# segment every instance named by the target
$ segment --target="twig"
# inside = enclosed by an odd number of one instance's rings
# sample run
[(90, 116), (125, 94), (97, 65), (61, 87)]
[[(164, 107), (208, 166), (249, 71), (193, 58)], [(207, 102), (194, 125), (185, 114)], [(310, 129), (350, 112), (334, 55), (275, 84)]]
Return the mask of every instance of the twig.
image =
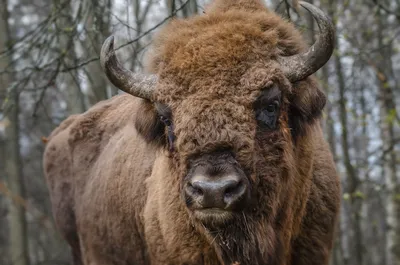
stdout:
[[(50, 23), (52, 23), (58, 16), (59, 12), (61, 12), (69, 2), (67, 1), (62, 5), (61, 5), (59, 9), (58, 9), (41, 22), (37, 25), (36, 24), (35, 28), (26, 33), (26, 34), (17, 40), (13, 40), (13, 45), (9, 48), (2, 51), (0, 51), (0, 55), (7, 54), (11, 52), (15, 52), (17, 50), (22, 48), (24, 46), (19, 46), (15, 45), (18, 43), (22, 43), (31, 36), (33, 38), (43, 30), (48, 28), (46, 26)], [(32, 43), (31, 40), (30, 43)]]
[[(6, 196), (10, 198), (14, 204), (20, 206), (30, 213), (34, 216), (36, 216), (36, 219), (40, 221), (39, 222), (40, 224), (47, 228), (54, 228), (52, 224), (51, 219), (45, 214), (41, 212), (37, 209), (33, 210), (28, 204), (28, 203), (24, 198), (19, 195), (12, 193), (12, 191), (8, 189), (6, 185), (2, 182), (0, 180), (0, 193), (2, 193)], [(38, 213), (33, 213), (36, 212)]]
[(400, 13), (395, 12), (391, 10), (380, 2), (379, 0), (372, 0), (374, 4), (378, 6), (378, 7), (386, 12), (386, 13), (394, 15), (397, 19), (398, 20), (400, 21)]
[[(123, 44), (115, 49), (116, 51), (124, 47), (136, 42), (156, 29), (170, 19), (175, 16), (177, 12), (184, 8), (189, 2), (191, 0), (188, 0), (183, 4), (171, 14), (151, 28), (146, 31), (142, 34), (136, 38), (124, 44)], [(97, 56), (92, 58), (77, 65), (70, 67), (62, 69), (61, 72), (66, 72), (77, 69), (88, 64), (98, 60), (101, 59)]]
[(44, 97), (46, 91), (49, 86), (54, 83), (55, 80), (59, 73), (60, 65), (61, 65), (59, 61), (53, 75), (51, 77), (42, 90), (40, 94), (39, 99), (35, 104), (34, 110), (32, 116), (35, 117), (38, 110), (39, 106), (41, 103)]

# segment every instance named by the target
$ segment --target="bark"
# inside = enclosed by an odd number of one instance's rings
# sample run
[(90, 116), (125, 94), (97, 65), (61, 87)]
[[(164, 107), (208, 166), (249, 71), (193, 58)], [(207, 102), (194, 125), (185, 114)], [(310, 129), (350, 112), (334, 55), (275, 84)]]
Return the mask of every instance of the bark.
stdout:
[(384, 30), (384, 18), (378, 10), (377, 18), (378, 28), (378, 44), (379, 52), (378, 65), (376, 69), (381, 107), (381, 136), (383, 143), (384, 154), (382, 158), (387, 194), (386, 211), (387, 223), (386, 246), (386, 264), (391, 265), (400, 265), (400, 201), (399, 197), (400, 191), (400, 183), (398, 182), (397, 175), (396, 155), (394, 149), (395, 144), (394, 117), (393, 117), (396, 112), (393, 91), (390, 80), (395, 81), (393, 74), (393, 70), (391, 58), (393, 50), (392, 44), (386, 44), (383, 42), (384, 38), (383, 34)]
[[(111, 9), (111, 0), (96, 1), (92, 0), (87, 0), (86, 8), (89, 9), (85, 27), (87, 31), (86, 49), (88, 50), (88, 58), (98, 57), (104, 40), (110, 35), (109, 29)], [(87, 73), (90, 81), (89, 86), (90, 93), (89, 100), (89, 105), (94, 105), (99, 101), (107, 99), (109, 94), (113, 95), (117, 94), (117, 90), (115, 89), (108, 94), (108, 82), (100, 64), (100, 61), (95, 61), (88, 65), (87, 69)]]
[(168, 13), (169, 16), (174, 16), (174, 14), (176, 7), (176, 1), (174, 0), (166, 0), (167, 3)]
[[(12, 86), (13, 76), (11, 74), (0, 75), (0, 89), (5, 91), (1, 92), (6, 98), (5, 102), (6, 104), (3, 121), (3, 125), (5, 129), (5, 140), (3, 141), (5, 154), (4, 159), (4, 172), (0, 173), (5, 175), (7, 185), (13, 196), (25, 198), (25, 190), (22, 172), (22, 164), (20, 154), (19, 131), (19, 93), (16, 87), (11, 88), (7, 94), (7, 90)], [(26, 216), (24, 208), (19, 204), (10, 201), (9, 208), (9, 254), (12, 265), (29, 265), (29, 254)], [(0, 21), (0, 50), (2, 51), (11, 47), (12, 39), (10, 27), (8, 23), (9, 14), (7, 8), (8, 4), (8, 0), (1, 0), (0, 9), (2, 19)], [(0, 62), (0, 69), (4, 69), (13, 70), (12, 53), (8, 53)]]
[[(344, 73), (339, 51), (340, 51), (340, 45), (338, 39), (338, 34), (336, 34), (335, 42), (336, 52), (334, 52), (334, 57), (335, 69), (337, 77), (339, 92), (339, 116), (341, 127), (341, 144), (343, 156), (343, 161), (346, 172), (346, 179), (345, 192), (349, 195), (348, 197), (350, 212), (350, 232), (354, 233), (350, 237), (350, 243), (351, 247), (350, 254), (350, 264), (363, 265), (363, 245), (361, 227), (361, 212), (362, 200), (356, 196), (360, 182), (356, 171), (351, 160), (349, 140), (347, 128), (348, 128), (348, 119), (346, 106), (347, 104), (347, 98), (345, 94), (346, 86)], [(337, 14), (336, 5), (337, 5), (336, 1), (329, 1), (329, 14), (335, 24), (336, 29), (337, 27), (336, 22), (337, 20), (333, 18)]]
[[(135, 0), (134, 3), (135, 26), (136, 32), (136, 36), (140, 36), (142, 32), (142, 25), (149, 9), (147, 9), (147, 12), (141, 16), (141, 9), (140, 0)], [(140, 40), (133, 44), (133, 48), (132, 61), (134, 64), (138, 61), (138, 55), (141, 45)], [(148, 4), (149, 8), (152, 1), (149, 1)]]
[[(337, 163), (336, 136), (335, 135), (334, 125), (335, 121), (333, 119), (332, 115), (333, 109), (333, 105), (331, 101), (330, 103), (329, 97), (332, 93), (329, 82), (329, 66), (327, 63), (321, 70), (319, 74), (322, 87), (327, 98), (327, 103), (325, 109), (326, 119), (321, 121), (321, 125), (327, 138), (335, 163)], [(341, 227), (341, 221), (337, 225), (333, 253), (332, 251), (331, 257), (330, 264), (335, 265), (343, 265), (343, 251)], [(313, 17), (308, 13), (306, 20), (307, 26), (307, 31), (306, 38), (310, 46), (315, 42), (315, 23)], [(314, 0), (308, 0), (309, 3), (314, 4)]]
[[(333, 108), (333, 104), (327, 98), (326, 115), (326, 120), (323, 126), (335, 163), (337, 163), (336, 138), (334, 127), (334, 121), (332, 116)], [(342, 265), (343, 256), (341, 230), (341, 221), (337, 225), (333, 252), (332, 252), (330, 264), (335, 265)], [(324, 91), (327, 96), (331, 94), (332, 92), (330, 88), (329, 79), (328, 64), (321, 69), (321, 83), (322, 81)]]
[(168, 11), (168, 15), (172, 16), (173, 15), (176, 8), (175, 0), (166, 0)]
[(325, 83), (325, 94), (327, 95), (326, 116), (326, 123), (324, 127), (326, 131), (327, 136), (331, 151), (335, 162), (337, 163), (336, 137), (334, 126), (335, 121), (334, 121), (332, 113), (333, 111), (333, 105), (331, 101), (329, 99), (328, 95), (332, 93), (332, 92), (329, 86), (329, 78), (328, 67), (326, 66), (322, 68), (322, 81), (324, 85)]
[[(0, 264), (7, 264), (11, 263), (8, 260), (9, 257), (7, 248), (9, 243), (8, 224), (6, 219), (8, 208), (7, 202), (5, 197), (0, 191), (0, 227), (3, 229), (0, 229)], [(5, 152), (5, 148), (6, 140), (3, 134), (0, 131), (0, 183), (5, 182), (5, 166), (3, 162), (6, 156)], [(0, 94), (0, 102), (4, 102), (5, 96)], [(4, 127), (0, 124), (0, 130)], [(0, 78), (0, 85), (2, 85), (2, 81)], [(0, 93), (5, 92), (5, 91), (0, 90)], [(2, 67), (1, 64), (0, 62), (0, 67)], [(1, 119), (0, 122), (1, 124)]]
[[(136, 32), (136, 37), (140, 36), (143, 32), (143, 27), (150, 10), (150, 9), (153, 4), (153, 0), (147, 1), (145, 6), (143, 8), (141, 4), (140, 5), (141, 1), (139, 0), (135, 0), (134, 3), (135, 26)], [(139, 53), (140, 53), (142, 46), (142, 42), (139, 40), (133, 44), (133, 50), (132, 59), (131, 61), (133, 62), (134, 66), (137, 65), (141, 66), (140, 63)], [(175, 5), (172, 3), (167, 3), (168, 4), (172, 4), (173, 9)], [(168, 10), (170, 11), (171, 6), (170, 8), (168, 5)], [(174, 12), (175, 9), (174, 9), (170, 12)]]
[[(367, 118), (369, 113), (367, 103), (365, 92), (366, 93), (365, 85), (361, 82), (360, 89), (359, 102), (361, 110), (361, 116), (360, 120), (362, 130), (358, 140), (357, 150), (359, 150), (358, 155), (358, 163), (357, 167), (359, 168), (360, 175), (363, 176), (365, 183), (369, 183), (370, 179), (368, 160), (369, 155), (368, 152), (369, 140), (368, 127), (368, 122)], [(368, 239), (372, 237), (375, 241), (377, 236), (376, 226), (371, 222), (365, 222), (365, 231), (363, 240), (365, 245), (368, 245)], [(364, 251), (364, 265), (373, 264), (373, 259), (379, 254), (373, 249), (367, 252)], [(374, 211), (370, 208), (373, 203), (372, 199), (369, 203), (366, 203), (366, 215), (369, 219), (374, 215)], [(372, 194), (373, 191), (368, 189), (366, 185), (364, 194), (368, 197)]]
[[(182, 10), (183, 17), (190, 17), (198, 13), (198, 11), (197, 0), (189, 0), (188, 4), (186, 5), (185, 6)], [(179, 0), (180, 6), (182, 6), (185, 2), (187, 0)]]
[(282, 1), (280, 0), (271, 0), (272, 5), (271, 6), (271, 10), (273, 7), (273, 10), (278, 11), (281, 6)]
[[(66, 55), (61, 59), (64, 68), (67, 68), (76, 64), (76, 58), (74, 36), (76, 32), (77, 22), (72, 19), (72, 10), (70, 2), (67, 0), (55, 0), (53, 2), (56, 10), (62, 8), (62, 11), (55, 24), (58, 34), (58, 40), (61, 53)], [(67, 72), (60, 74), (58, 79), (60, 88), (61, 86), (67, 102), (67, 114), (73, 114), (85, 112), (84, 96), (81, 90), (79, 81), (77, 78), (77, 70), (71, 70)], [(82, 3), (80, 3), (78, 8), (81, 8)]]
[(189, 4), (189, 7), (192, 15), (194, 15), (198, 13), (198, 5), (197, 0), (191, 0)]
[[(307, 13), (306, 19), (307, 21), (307, 40), (310, 46), (311, 45), (315, 42), (315, 30), (314, 19), (310, 13), (308, 11)], [(306, 0), (306, 2), (311, 3), (309, 4), (314, 4), (314, 0)]]

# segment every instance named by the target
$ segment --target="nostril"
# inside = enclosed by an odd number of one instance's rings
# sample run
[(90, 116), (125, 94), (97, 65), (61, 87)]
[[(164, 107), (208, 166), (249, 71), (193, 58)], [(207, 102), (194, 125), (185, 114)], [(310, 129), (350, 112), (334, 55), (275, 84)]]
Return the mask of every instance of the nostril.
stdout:
[(240, 201), (246, 191), (246, 184), (242, 181), (236, 181), (229, 183), (226, 187), (224, 193), (224, 198), (225, 204), (226, 202), (228, 206), (234, 206), (232, 205), (237, 203), (236, 202)]
[(204, 192), (200, 186), (197, 182), (191, 183), (189, 182), (187, 185), (187, 190), (190, 195), (195, 196), (203, 196), (204, 194)]
[(226, 187), (225, 192), (225, 196), (231, 196), (237, 194), (239, 191), (242, 183), (240, 180), (239, 182), (235, 182), (231, 183)]

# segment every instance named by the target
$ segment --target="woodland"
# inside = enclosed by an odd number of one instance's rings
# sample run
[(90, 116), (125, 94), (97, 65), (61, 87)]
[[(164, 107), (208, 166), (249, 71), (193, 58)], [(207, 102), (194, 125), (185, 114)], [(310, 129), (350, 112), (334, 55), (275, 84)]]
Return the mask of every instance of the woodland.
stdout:
[[(174, 17), (188, 17), (197, 13), (201, 14), (208, 0), (0, 0), (0, 265), (58, 265), (71, 264), (71, 255), (65, 242), (57, 231), (53, 220), (50, 201), (43, 173), (42, 160), (47, 135), (71, 114), (82, 113), (98, 102), (120, 93), (107, 79), (100, 65), (99, 56), (101, 45), (108, 36), (115, 35), (117, 54), (124, 66), (140, 73), (143, 67), (143, 56), (148, 49), (154, 34)], [(331, 147), (342, 185), (342, 205), (333, 254), (330, 261), (332, 265), (400, 265), (400, 129), (400, 99), (400, 0), (308, 0), (330, 15), (336, 30), (336, 48), (330, 60), (316, 75), (328, 99), (322, 122), (325, 136)], [(309, 44), (313, 43), (318, 33), (318, 28), (311, 16), (293, 0), (267, 0), (267, 6), (295, 24)]]

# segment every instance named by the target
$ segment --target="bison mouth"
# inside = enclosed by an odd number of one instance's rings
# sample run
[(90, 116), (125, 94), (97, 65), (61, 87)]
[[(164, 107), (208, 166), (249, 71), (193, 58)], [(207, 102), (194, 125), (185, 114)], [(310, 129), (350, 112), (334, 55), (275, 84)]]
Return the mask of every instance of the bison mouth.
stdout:
[(207, 227), (216, 227), (225, 226), (231, 223), (234, 219), (234, 213), (231, 211), (224, 210), (216, 208), (207, 208), (205, 209), (201, 209), (193, 210), (193, 217)]
[(206, 225), (219, 226), (226, 225), (233, 220), (236, 214), (244, 209), (249, 202), (250, 192), (250, 184), (245, 174), (230, 152), (218, 152), (204, 155), (192, 161), (188, 173), (183, 184), (183, 196), (187, 207), (195, 219)]

